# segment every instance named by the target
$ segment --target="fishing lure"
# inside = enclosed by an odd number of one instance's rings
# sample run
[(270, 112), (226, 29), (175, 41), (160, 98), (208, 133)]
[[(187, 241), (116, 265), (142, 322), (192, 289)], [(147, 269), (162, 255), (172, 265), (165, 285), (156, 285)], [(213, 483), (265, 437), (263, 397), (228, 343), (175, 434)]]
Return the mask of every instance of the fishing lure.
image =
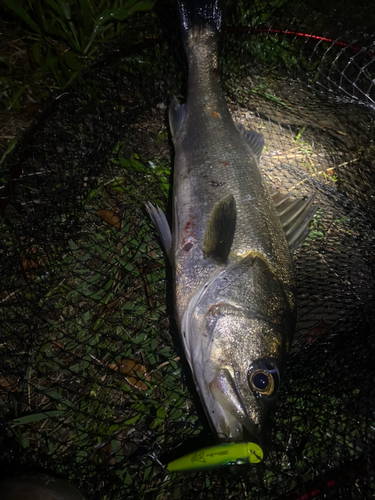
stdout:
[(235, 465), (255, 464), (260, 462), (263, 457), (263, 452), (259, 445), (251, 442), (245, 442), (241, 443), (224, 443), (210, 447), (204, 448), (193, 453), (184, 456), (169, 463), (166, 468), (170, 471), (184, 471), (205, 470)]

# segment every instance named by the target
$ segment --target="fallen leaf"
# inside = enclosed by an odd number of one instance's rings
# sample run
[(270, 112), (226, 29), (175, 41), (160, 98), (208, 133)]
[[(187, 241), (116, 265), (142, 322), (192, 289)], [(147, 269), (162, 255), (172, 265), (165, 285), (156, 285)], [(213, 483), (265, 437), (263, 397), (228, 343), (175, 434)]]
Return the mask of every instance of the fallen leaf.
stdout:
[(323, 320), (309, 332), (305, 335), (304, 334), (304, 338), (307, 342), (312, 343), (316, 341), (320, 337), (326, 333), (330, 329), (332, 325)]
[[(137, 450), (138, 446), (136, 443), (123, 441), (116, 439), (105, 445), (100, 448), (100, 453), (106, 457), (109, 465), (116, 465), (116, 456), (126, 457), (130, 456), (133, 452)], [(112, 443), (116, 443), (116, 447), (117, 451), (114, 452)]]
[(147, 385), (139, 378), (143, 376), (145, 380), (150, 381), (150, 377), (145, 366), (138, 363), (134, 360), (126, 360), (118, 358), (115, 363), (110, 364), (109, 368), (116, 371), (120, 371), (125, 377), (125, 379), (129, 385), (138, 389), (143, 390), (147, 390)]
[(14, 380), (8, 377), (9, 378), (0, 377), (0, 392), (3, 393), (15, 392), (19, 392), (17, 381)]
[(19, 111), (21, 113), (26, 116), (31, 116), (33, 115), (40, 109), (41, 105), (40, 103), (33, 103), (28, 105), (27, 105), (20, 108)]
[(42, 263), (42, 259), (35, 260), (30, 258), (29, 255), (32, 254), (30, 255), (36, 254), (37, 251), (35, 247), (31, 247), (25, 250), (28, 255), (24, 256), (21, 260), (21, 267), (24, 272), (26, 278), (29, 279), (35, 279), (37, 276), (36, 270)]
[(58, 347), (63, 350), (64, 348), (65, 350), (65, 345), (56, 341), (52, 340), (49, 343)]
[(118, 214), (119, 213), (117, 208), (113, 206), (110, 210), (102, 209), (104, 210), (99, 210), (97, 213), (105, 222), (112, 226), (117, 230), (121, 230), (121, 220)]

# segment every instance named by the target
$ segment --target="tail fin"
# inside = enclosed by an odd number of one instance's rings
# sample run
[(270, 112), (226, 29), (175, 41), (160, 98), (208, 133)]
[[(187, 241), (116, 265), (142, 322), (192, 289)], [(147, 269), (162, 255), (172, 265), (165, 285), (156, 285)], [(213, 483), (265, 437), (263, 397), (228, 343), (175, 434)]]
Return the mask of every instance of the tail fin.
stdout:
[(178, 2), (182, 27), (185, 37), (194, 26), (202, 26), (207, 25), (219, 32), (221, 31), (223, 12), (224, 0), (179, 0)]

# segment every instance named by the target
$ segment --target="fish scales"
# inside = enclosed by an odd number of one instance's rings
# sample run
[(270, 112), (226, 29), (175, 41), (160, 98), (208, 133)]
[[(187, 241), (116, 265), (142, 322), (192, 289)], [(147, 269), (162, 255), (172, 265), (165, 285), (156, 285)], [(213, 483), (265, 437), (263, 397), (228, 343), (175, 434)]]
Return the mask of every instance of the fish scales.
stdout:
[(147, 209), (158, 230), (174, 271), (174, 286), (176, 318), (185, 352), (197, 389), (213, 431), (219, 441), (230, 442), (251, 441), (259, 445), (265, 456), (268, 446), (268, 424), (271, 411), (275, 406), (280, 385), (280, 378), (295, 328), (294, 276), (291, 255), (307, 234), (310, 220), (314, 212), (313, 200), (293, 200), (279, 192), (270, 193), (259, 169), (259, 160), (264, 143), (263, 136), (233, 122), (219, 81), (217, 49), (221, 18), (218, 0), (180, 0), (179, 4), (185, 49), (188, 61), (188, 83), (187, 102), (181, 105), (175, 97), (170, 105), (169, 116), (175, 153), (174, 166), (172, 235), (162, 210), (148, 203)]
[[(294, 282), (289, 249), (273, 202), (259, 170), (258, 160), (254, 157), (234, 124), (219, 82), (216, 53), (217, 49), (216, 34), (208, 27), (203, 28), (198, 26), (188, 39), (189, 80), (185, 119), (173, 140), (175, 152), (173, 198), (178, 221), (174, 242), (176, 269), (176, 288), (178, 317), (181, 318), (194, 289), (204, 283), (215, 264), (205, 261), (201, 251), (206, 225), (216, 203), (228, 194), (232, 194), (236, 197), (237, 215), (236, 229), (232, 247), (232, 253), (241, 256), (252, 250), (261, 253), (288, 287), (292, 287)], [(189, 241), (194, 241), (195, 252), (190, 249), (188, 253), (184, 248)]]
[[(225, 97), (220, 87), (217, 64), (217, 35), (210, 26), (194, 26), (189, 32), (186, 44), (189, 76), (187, 101), (184, 107), (185, 116), (173, 136), (175, 155), (173, 197), (174, 201), (174, 230), (173, 245), (175, 272), (175, 297), (177, 318), (187, 355), (202, 401), (220, 439), (237, 440), (244, 438), (243, 428), (248, 430), (252, 439), (260, 439), (260, 427), (263, 416), (261, 406), (249, 400), (250, 389), (246, 380), (252, 360), (267, 357), (279, 359), (284, 356), (294, 328), (294, 311), (293, 294), (294, 278), (289, 250), (279, 217), (259, 169), (258, 159), (248, 146), (232, 120)], [(230, 195), (234, 197), (236, 208), (236, 225), (230, 252), (226, 262), (218, 263), (206, 256), (204, 250), (206, 228), (218, 202)], [(243, 379), (238, 385), (247, 385), (237, 402), (231, 391), (224, 387), (230, 374), (221, 378), (219, 366), (224, 366)], [(194, 298), (220, 270), (228, 270), (232, 266), (233, 270), (225, 274), (225, 281), (216, 278), (211, 286), (212, 291), (191, 310)], [(271, 319), (278, 327), (275, 332), (272, 328), (267, 329), (257, 319), (258, 315)], [(266, 277), (253, 269), (256, 257), (266, 269)], [(229, 425), (225, 409), (216, 410), (217, 402), (226, 409), (231, 404)], [(234, 393), (241, 393), (239, 387), (234, 387)], [(251, 321), (246, 321), (246, 315), (251, 315)]]

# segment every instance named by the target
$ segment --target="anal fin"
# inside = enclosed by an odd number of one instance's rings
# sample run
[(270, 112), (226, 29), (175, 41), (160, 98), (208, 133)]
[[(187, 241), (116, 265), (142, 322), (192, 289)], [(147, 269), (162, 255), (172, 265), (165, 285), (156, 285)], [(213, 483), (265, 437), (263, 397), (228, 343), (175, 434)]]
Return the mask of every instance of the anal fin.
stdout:
[(314, 204), (316, 197), (316, 193), (309, 198), (299, 199), (291, 199), (289, 194), (284, 195), (274, 188), (270, 188), (271, 195), (275, 203), (275, 206), (280, 218), (281, 222), (291, 253), (292, 253), (302, 244), (308, 233), (311, 220), (318, 207), (318, 204)]
[(264, 136), (260, 133), (256, 132), (251, 129), (247, 129), (240, 123), (236, 122), (235, 124), (238, 131), (240, 132), (251, 151), (258, 160), (261, 155), (262, 151), (264, 147)]

